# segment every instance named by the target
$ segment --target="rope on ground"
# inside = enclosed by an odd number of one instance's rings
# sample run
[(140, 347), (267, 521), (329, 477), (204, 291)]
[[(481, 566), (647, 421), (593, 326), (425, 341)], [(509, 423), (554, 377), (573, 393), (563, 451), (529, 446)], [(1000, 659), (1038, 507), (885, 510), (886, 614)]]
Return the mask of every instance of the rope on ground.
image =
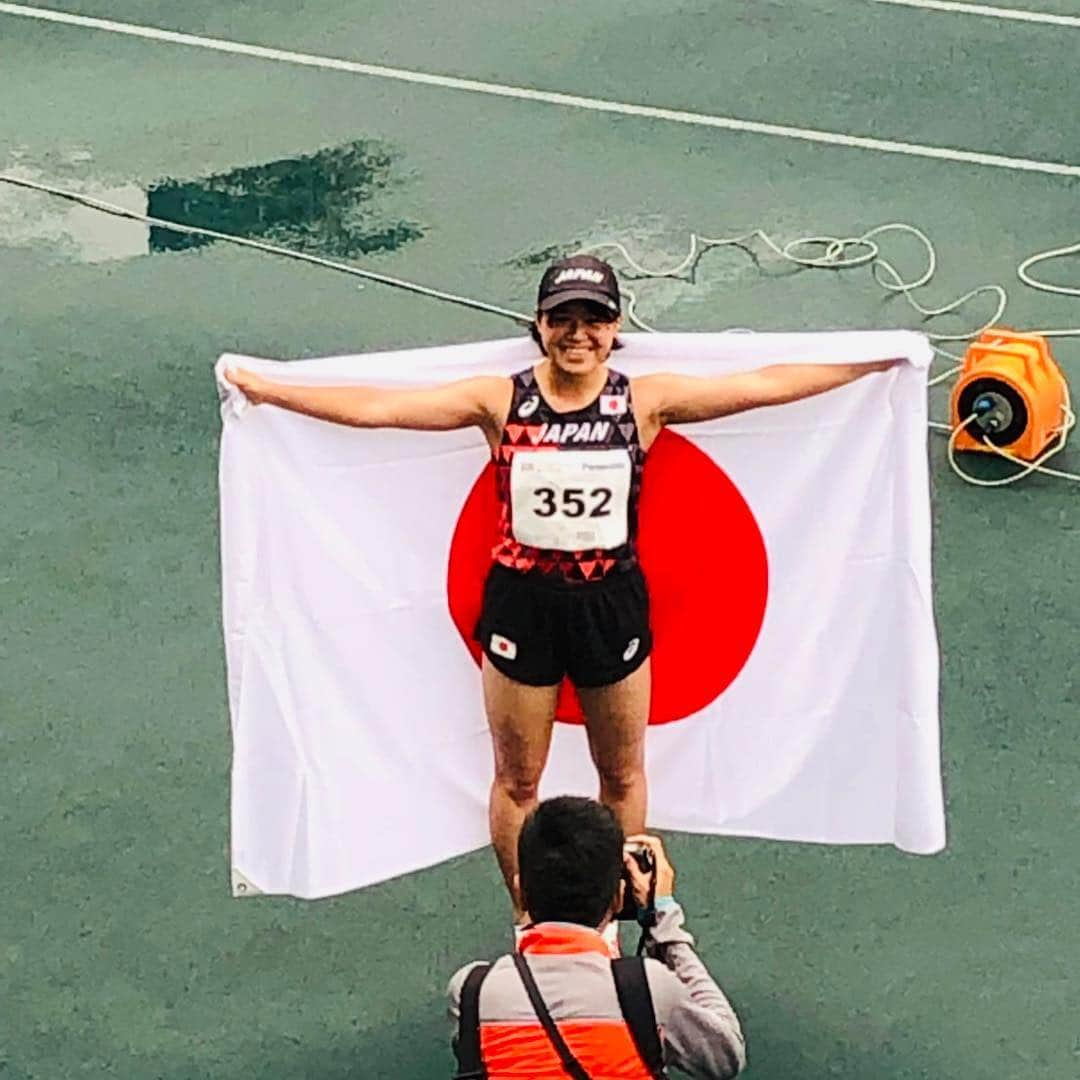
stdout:
[[(605, 241), (583, 248), (581, 252), (619, 254), (632, 274), (642, 278), (691, 280), (703, 256), (713, 248), (732, 246), (747, 249), (759, 242), (784, 261), (805, 269), (847, 270), (869, 266), (876, 283), (887, 291), (900, 294), (925, 321), (953, 313), (980, 297), (988, 294), (996, 299), (994, 312), (989, 319), (969, 331), (954, 334), (926, 333), (934, 353), (952, 362), (952, 366), (929, 379), (929, 388), (949, 380), (961, 370), (962, 357), (941, 347), (939, 343), (969, 341), (1001, 322), (1009, 298), (1003, 286), (987, 283), (940, 307), (926, 307), (915, 299), (914, 292), (929, 284), (938, 268), (935, 248), (924, 232), (906, 223), (884, 224), (855, 237), (814, 236), (795, 239), (781, 246), (761, 229), (728, 238), (710, 238), (691, 232), (687, 255), (667, 268), (645, 266), (631, 255), (625, 245), (617, 241)], [(955, 456), (955, 438), (976, 418), (972, 415), (954, 429), (950, 425), (931, 420), (929, 427), (949, 433), (948, 458), (951, 469), (967, 483), (983, 487), (1007, 486), (1035, 472), (1080, 482), (1080, 475), (1049, 468), (1044, 464), (1063, 449), (1076, 422), (1067, 391), (1061, 426), (1053, 430), (1057, 440), (1034, 462), (1026, 462), (983, 438), (989, 450), (1022, 468), (1009, 476), (992, 480), (979, 479), (961, 468)], [(907, 281), (881, 251), (880, 241), (887, 235), (900, 233), (916, 238), (926, 254), (925, 269), (915, 277)], [(1057, 286), (1040, 281), (1028, 273), (1030, 268), (1048, 260), (1080, 253), (1080, 243), (1035, 254), (1017, 268), (1021, 280), (1035, 290), (1080, 297), (1080, 288)], [(642, 330), (655, 330), (637, 315), (637, 296), (629, 290), (628, 319)], [(1080, 337), (1080, 328), (1029, 330), (1048, 338)]]

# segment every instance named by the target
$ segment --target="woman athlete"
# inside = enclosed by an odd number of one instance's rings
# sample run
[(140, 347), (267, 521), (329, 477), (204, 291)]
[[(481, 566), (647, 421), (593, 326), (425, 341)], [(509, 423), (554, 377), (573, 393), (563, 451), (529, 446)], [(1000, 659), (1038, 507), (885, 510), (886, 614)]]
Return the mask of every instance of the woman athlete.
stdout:
[(630, 378), (608, 366), (621, 325), (621, 300), (616, 275), (606, 261), (579, 255), (551, 265), (542, 276), (532, 333), (541, 354), (534, 365), (511, 377), (479, 376), (425, 389), (395, 390), (357, 386), (309, 387), (279, 383), (238, 368), (225, 375), (248, 399), (353, 427), (446, 430), (477, 426), (486, 437), (496, 468), (501, 521), (475, 635), (483, 648), (482, 681), (495, 765), (489, 808), (491, 839), (519, 921), (523, 916), (516, 889), (516, 842), (523, 820), (537, 803), (539, 782), (549, 751), (559, 685), (567, 675), (578, 691), (602, 801), (614, 811), (627, 836), (645, 832), (646, 798), (644, 743), (650, 697), (650, 633), (648, 591), (637, 559), (637, 511), (645, 455), (665, 425), (704, 421), (813, 396), (892, 366), (895, 360), (853, 365), (780, 365), (712, 378), (663, 373)]

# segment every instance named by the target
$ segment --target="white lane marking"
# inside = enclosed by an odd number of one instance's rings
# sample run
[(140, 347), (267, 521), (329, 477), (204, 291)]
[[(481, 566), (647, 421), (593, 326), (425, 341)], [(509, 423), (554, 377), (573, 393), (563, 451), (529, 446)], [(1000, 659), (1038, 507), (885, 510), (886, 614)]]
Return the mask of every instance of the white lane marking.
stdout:
[(995, 18), (1001, 20), (1080, 28), (1080, 17), (970, 3), (958, 2), (954, 0), (870, 0), (870, 2), (959, 14)]
[(1065, 176), (1080, 176), (1080, 165), (1005, 156), (975, 151), (871, 138), (840, 133), (718, 116), (711, 114), (654, 107), (376, 65), (187, 34), (29, 6), (0, 2), (0, 13), (111, 32), (122, 35), (315, 68), (345, 72), (405, 82), (592, 111), (647, 118), (700, 127), (787, 138), (807, 142), (1026, 172)]

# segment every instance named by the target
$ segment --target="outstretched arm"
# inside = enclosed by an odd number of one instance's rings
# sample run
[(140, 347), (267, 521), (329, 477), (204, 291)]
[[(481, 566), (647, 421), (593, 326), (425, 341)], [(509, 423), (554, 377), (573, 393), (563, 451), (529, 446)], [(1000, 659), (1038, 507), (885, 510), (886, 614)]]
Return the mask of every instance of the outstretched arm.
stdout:
[(227, 369), (224, 376), (254, 404), (270, 404), (317, 418), (360, 428), (389, 427), (439, 431), (478, 425), (486, 429), (499, 422), (509, 404), (511, 389), (510, 379), (494, 376), (476, 377), (423, 389), (389, 389), (361, 386), (307, 386), (275, 381), (242, 369)]
[(792, 402), (839, 387), (869, 373), (887, 370), (902, 361), (892, 359), (858, 364), (810, 364), (774, 365), (754, 371), (714, 377), (700, 377), (672, 374), (658, 374), (635, 379), (634, 393), (635, 401), (653, 415), (659, 425), (710, 420), (755, 408)]

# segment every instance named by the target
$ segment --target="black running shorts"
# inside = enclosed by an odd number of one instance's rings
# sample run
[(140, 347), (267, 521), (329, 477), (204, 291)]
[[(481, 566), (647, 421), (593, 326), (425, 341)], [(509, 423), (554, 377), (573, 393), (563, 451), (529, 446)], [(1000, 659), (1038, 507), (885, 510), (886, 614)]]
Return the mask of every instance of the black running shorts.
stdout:
[(544, 686), (558, 684), (566, 674), (577, 688), (605, 687), (627, 677), (644, 662), (652, 649), (647, 588), (640, 568), (613, 574), (597, 582), (569, 585), (560, 581), (551, 581), (536, 573), (520, 573), (495, 562), (485, 583), (482, 611), (474, 634), (492, 664), (511, 679), (527, 685)]

